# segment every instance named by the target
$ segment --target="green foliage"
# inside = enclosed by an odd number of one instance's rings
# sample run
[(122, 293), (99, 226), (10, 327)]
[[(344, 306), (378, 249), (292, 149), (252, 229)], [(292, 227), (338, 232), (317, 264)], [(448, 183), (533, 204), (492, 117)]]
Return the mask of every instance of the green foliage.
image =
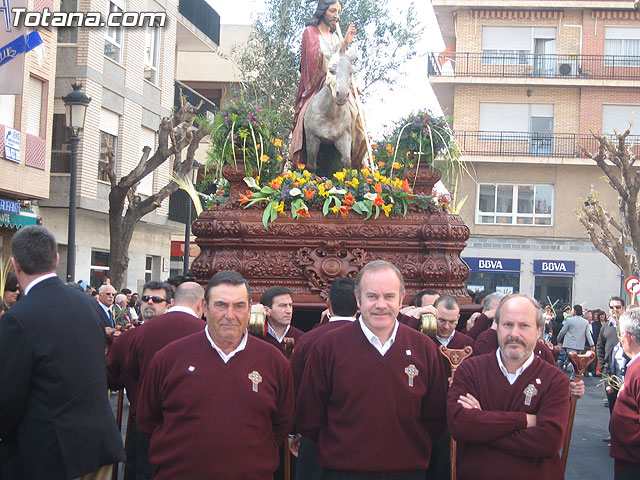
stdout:
[[(244, 76), (244, 86), (239, 95), (261, 105), (277, 114), (283, 121), (276, 126), (277, 138), (288, 139), (293, 119), (294, 105), (300, 78), (299, 74), (302, 34), (308, 20), (312, 18), (317, 4), (302, 2), (298, 0), (267, 0), (265, 13), (254, 24), (247, 49), (241, 53), (238, 62)], [(350, 0), (343, 3), (343, 10), (340, 23), (343, 33), (352, 21), (358, 30), (356, 40), (361, 56), (354, 63), (364, 95), (371, 85), (381, 82), (392, 86), (397, 71), (402, 64), (415, 55), (413, 47), (420, 35), (412, 4), (403, 15), (404, 19), (400, 24), (391, 20), (388, 0)]]

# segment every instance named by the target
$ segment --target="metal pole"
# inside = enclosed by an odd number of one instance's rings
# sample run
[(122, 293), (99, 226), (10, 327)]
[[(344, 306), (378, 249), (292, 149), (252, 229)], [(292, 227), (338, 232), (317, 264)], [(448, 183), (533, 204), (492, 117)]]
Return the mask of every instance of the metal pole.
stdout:
[(71, 167), (70, 188), (69, 209), (68, 232), (67, 271), (67, 282), (74, 282), (76, 257), (75, 247), (76, 227), (76, 207), (78, 158), (78, 146), (80, 139), (77, 133), (73, 131), (70, 139), (71, 149)]
[(183, 275), (186, 275), (189, 270), (189, 263), (190, 243), (190, 239), (191, 231), (190, 233), (191, 226), (192, 208), (191, 199), (187, 197), (188, 198), (187, 219), (185, 225), (185, 230), (184, 253), (184, 258)]

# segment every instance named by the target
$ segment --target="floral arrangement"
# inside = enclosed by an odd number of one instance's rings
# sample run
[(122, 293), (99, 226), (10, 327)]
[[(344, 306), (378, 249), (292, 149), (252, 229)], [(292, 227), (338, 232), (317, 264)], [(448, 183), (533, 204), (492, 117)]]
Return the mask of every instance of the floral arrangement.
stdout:
[(332, 178), (319, 177), (304, 169), (304, 165), (298, 165), (296, 170), (284, 173), (266, 185), (261, 186), (252, 178), (244, 178), (250, 189), (244, 194), (240, 194), (239, 203), (246, 208), (261, 202), (266, 204), (262, 220), (265, 229), (281, 215), (291, 214), (293, 219), (308, 217), (310, 209), (321, 209), (324, 215), (334, 214), (343, 217), (351, 215), (361, 215), (365, 220), (371, 217), (378, 218), (381, 213), (388, 217), (392, 213), (406, 215), (409, 206), (414, 205), (426, 210), (447, 207), (440, 200), (426, 194), (414, 194), (408, 180), (390, 176), (384, 176), (378, 171), (371, 172), (367, 167), (360, 170), (344, 169), (333, 174)]
[(226, 164), (231, 164), (237, 168), (239, 159), (243, 158), (247, 176), (256, 175), (261, 178), (270, 180), (282, 172), (284, 159), (282, 153), (283, 141), (274, 135), (275, 127), (280, 120), (261, 107), (239, 100), (233, 100), (226, 108), (215, 114), (209, 120), (210, 135), (212, 140), (207, 154), (209, 158), (207, 166), (215, 180), (221, 178), (222, 167)]

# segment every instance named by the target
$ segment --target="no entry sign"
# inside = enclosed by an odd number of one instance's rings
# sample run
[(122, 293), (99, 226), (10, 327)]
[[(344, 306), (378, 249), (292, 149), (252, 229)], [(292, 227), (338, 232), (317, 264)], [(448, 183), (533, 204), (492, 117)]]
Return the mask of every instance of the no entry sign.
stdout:
[(632, 295), (636, 295), (640, 293), (640, 278), (635, 276), (631, 276), (625, 280), (624, 285), (627, 292)]

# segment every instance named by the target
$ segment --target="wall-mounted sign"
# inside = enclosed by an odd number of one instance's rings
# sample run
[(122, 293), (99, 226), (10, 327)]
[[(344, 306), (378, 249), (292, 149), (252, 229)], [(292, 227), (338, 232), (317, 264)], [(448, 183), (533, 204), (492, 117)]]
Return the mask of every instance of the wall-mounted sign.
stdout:
[(571, 276), (575, 275), (575, 261), (546, 260), (534, 260), (534, 274), (539, 275), (550, 275)]
[(501, 258), (465, 257), (463, 259), (467, 264), (472, 272), (476, 272), (509, 273), (520, 273), (520, 260), (518, 259)]
[(12, 129), (8, 127), (5, 127), (5, 132), (4, 143), (5, 147), (4, 156), (7, 159), (15, 162), (20, 163), (20, 148), (21, 132)]

